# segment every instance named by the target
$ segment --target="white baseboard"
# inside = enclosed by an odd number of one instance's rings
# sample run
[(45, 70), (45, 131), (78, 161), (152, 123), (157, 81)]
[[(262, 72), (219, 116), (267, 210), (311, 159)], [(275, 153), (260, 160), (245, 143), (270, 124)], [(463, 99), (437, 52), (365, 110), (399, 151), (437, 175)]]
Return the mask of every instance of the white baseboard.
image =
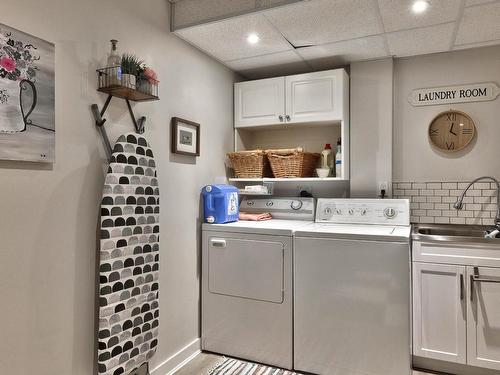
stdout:
[(198, 338), (192, 342), (173, 355), (157, 367), (149, 372), (153, 375), (171, 375), (173, 374), (201, 353), (201, 343), (200, 338)]

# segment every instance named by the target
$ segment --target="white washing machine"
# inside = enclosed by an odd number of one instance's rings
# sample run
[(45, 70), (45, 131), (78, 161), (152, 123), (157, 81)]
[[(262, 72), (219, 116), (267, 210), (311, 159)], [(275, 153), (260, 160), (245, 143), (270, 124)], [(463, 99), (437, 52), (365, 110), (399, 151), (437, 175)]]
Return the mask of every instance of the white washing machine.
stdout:
[(300, 228), (313, 223), (314, 217), (315, 203), (313, 198), (271, 198), (267, 199), (244, 199), (239, 207), (243, 212), (271, 212), (275, 219), (259, 222), (242, 221), (225, 224), (204, 224), (202, 242), (202, 349), (288, 369), (293, 367), (293, 315), (292, 267), (293, 233)]
[(410, 326), (410, 243), (409, 202), (405, 200), (343, 199), (319, 199), (317, 204), (316, 223), (295, 232), (294, 249), (294, 366), (296, 370), (323, 375), (407, 375), (411, 373)]

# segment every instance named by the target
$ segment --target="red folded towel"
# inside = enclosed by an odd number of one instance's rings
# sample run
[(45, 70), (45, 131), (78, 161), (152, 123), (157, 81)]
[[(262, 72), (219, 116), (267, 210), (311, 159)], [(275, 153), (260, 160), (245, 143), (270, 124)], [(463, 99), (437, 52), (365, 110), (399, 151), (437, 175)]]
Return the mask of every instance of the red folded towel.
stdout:
[(263, 213), (257, 214), (240, 212), (239, 215), (239, 220), (248, 221), (261, 221), (273, 219), (271, 213)]

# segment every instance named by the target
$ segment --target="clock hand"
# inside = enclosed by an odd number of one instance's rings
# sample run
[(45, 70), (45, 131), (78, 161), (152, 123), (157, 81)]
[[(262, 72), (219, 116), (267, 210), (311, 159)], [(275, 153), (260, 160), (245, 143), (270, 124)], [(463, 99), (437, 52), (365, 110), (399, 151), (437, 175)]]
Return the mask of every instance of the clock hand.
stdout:
[(449, 131), (450, 133), (456, 136), (457, 134), (453, 132), (454, 123), (452, 123), (452, 124)]

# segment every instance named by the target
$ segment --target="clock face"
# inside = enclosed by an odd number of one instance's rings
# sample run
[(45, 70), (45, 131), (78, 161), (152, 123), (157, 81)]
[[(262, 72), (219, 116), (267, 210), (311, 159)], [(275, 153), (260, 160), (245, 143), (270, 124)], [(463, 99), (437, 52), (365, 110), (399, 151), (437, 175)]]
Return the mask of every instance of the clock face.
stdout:
[(474, 122), (468, 115), (462, 112), (450, 110), (446, 112), (441, 113), (433, 119), (429, 127), (429, 139), (433, 145), (442, 150), (449, 152), (453, 152), (462, 150), (471, 142), (475, 135), (476, 131)]

